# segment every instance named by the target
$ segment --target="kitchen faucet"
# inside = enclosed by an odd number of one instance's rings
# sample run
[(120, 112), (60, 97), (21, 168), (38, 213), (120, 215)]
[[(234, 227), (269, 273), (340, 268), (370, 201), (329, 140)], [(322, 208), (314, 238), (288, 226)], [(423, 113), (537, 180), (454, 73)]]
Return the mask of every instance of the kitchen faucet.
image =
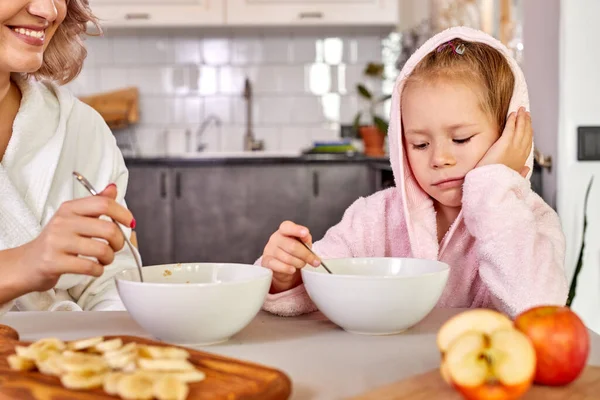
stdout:
[(202, 123), (198, 129), (196, 133), (196, 139), (197, 147), (196, 152), (200, 152), (204, 149), (206, 145), (202, 143), (199, 142), (199, 138), (201, 137), (211, 121), (214, 121), (217, 127), (221, 126), (222, 122), (220, 118), (214, 114), (209, 114), (209, 116), (204, 119)]
[(253, 125), (253, 113), (252, 106), (253, 98), (252, 87), (249, 79), (246, 77), (244, 88), (244, 97), (246, 100), (246, 130), (244, 138), (244, 151), (255, 151), (264, 150), (264, 142), (261, 140), (257, 140), (254, 136), (252, 125)]

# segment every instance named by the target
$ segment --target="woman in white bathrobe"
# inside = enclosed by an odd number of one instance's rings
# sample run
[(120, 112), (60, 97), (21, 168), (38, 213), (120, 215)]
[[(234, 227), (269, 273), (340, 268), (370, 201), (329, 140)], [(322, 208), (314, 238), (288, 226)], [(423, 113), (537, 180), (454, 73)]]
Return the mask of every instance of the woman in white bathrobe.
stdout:
[[(77, 77), (86, 54), (80, 36), (85, 33), (87, 22), (96, 22), (85, 0), (1, 0), (0, 6), (0, 169), (0, 314), (10, 309), (33, 311), (124, 310), (115, 286), (114, 275), (124, 268), (135, 268), (135, 261), (116, 226), (105, 217), (110, 216), (121, 224), (129, 236), (136, 221), (125, 206), (124, 198), (128, 177), (123, 158), (108, 127), (95, 111), (75, 98), (60, 86)], [(95, 187), (104, 189), (100, 196), (91, 197), (72, 175), (72, 171), (78, 171), (88, 178)]]

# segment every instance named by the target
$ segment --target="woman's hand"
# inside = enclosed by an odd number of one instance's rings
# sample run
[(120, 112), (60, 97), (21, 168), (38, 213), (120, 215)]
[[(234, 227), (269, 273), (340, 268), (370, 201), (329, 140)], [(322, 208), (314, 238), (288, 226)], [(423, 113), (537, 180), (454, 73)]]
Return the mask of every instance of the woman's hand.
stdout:
[(126, 226), (135, 228), (135, 220), (130, 211), (116, 202), (117, 190), (116, 185), (110, 185), (99, 195), (64, 202), (36, 239), (18, 248), (16, 267), (10, 273), (20, 274), (24, 292), (43, 291), (53, 288), (62, 274), (79, 274), (97, 277), (101, 276), (105, 266), (112, 263), (116, 252), (123, 248), (124, 242), (123, 236), (116, 224), (99, 218), (101, 216), (107, 216)]

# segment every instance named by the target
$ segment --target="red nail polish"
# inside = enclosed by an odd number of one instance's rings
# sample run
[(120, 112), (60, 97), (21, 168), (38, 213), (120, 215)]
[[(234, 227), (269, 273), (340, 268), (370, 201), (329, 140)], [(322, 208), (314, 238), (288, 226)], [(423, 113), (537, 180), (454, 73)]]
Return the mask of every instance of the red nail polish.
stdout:
[(117, 185), (115, 183), (111, 183), (105, 188), (113, 187), (117, 188)]
[(136, 225), (136, 221), (135, 218), (133, 218), (130, 224), (130, 228), (133, 229), (135, 229)]

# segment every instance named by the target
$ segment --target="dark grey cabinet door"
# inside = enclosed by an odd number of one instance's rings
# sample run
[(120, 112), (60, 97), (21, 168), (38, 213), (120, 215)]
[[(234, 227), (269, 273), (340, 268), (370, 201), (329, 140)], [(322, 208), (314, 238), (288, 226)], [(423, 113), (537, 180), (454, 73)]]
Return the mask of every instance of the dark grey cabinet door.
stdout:
[(231, 262), (252, 263), (260, 256), (269, 237), (284, 219), (301, 220), (307, 215), (306, 199), (302, 189), (306, 187), (306, 169), (298, 166), (247, 165), (243, 166), (206, 166), (184, 167), (175, 169), (174, 228), (174, 254), (177, 262)]
[(308, 222), (308, 204), (305, 190), (308, 170), (304, 164), (291, 165), (261, 165), (248, 166), (241, 171), (239, 175), (241, 179), (239, 183), (240, 187), (244, 187), (245, 201), (243, 207), (235, 217), (239, 223), (236, 228), (229, 231), (228, 240), (232, 243), (244, 244), (236, 250), (234, 261), (245, 262), (253, 262), (261, 255), (270, 237), (279, 227), (283, 221), (290, 220), (303, 225)]
[(152, 166), (134, 166), (128, 166), (129, 174), (128, 190), (125, 197), (128, 207), (136, 219), (137, 226), (136, 231), (139, 249), (142, 259), (142, 263), (147, 266), (168, 263), (172, 262), (172, 226), (171, 221), (172, 217), (170, 185), (170, 173), (168, 168), (164, 168)]
[(314, 241), (320, 240), (329, 228), (337, 224), (341, 219), (346, 209), (361, 196), (367, 196), (373, 193), (372, 179), (368, 165), (364, 164), (335, 164), (311, 166), (310, 171), (309, 206), (309, 219), (308, 226), (311, 231)]

